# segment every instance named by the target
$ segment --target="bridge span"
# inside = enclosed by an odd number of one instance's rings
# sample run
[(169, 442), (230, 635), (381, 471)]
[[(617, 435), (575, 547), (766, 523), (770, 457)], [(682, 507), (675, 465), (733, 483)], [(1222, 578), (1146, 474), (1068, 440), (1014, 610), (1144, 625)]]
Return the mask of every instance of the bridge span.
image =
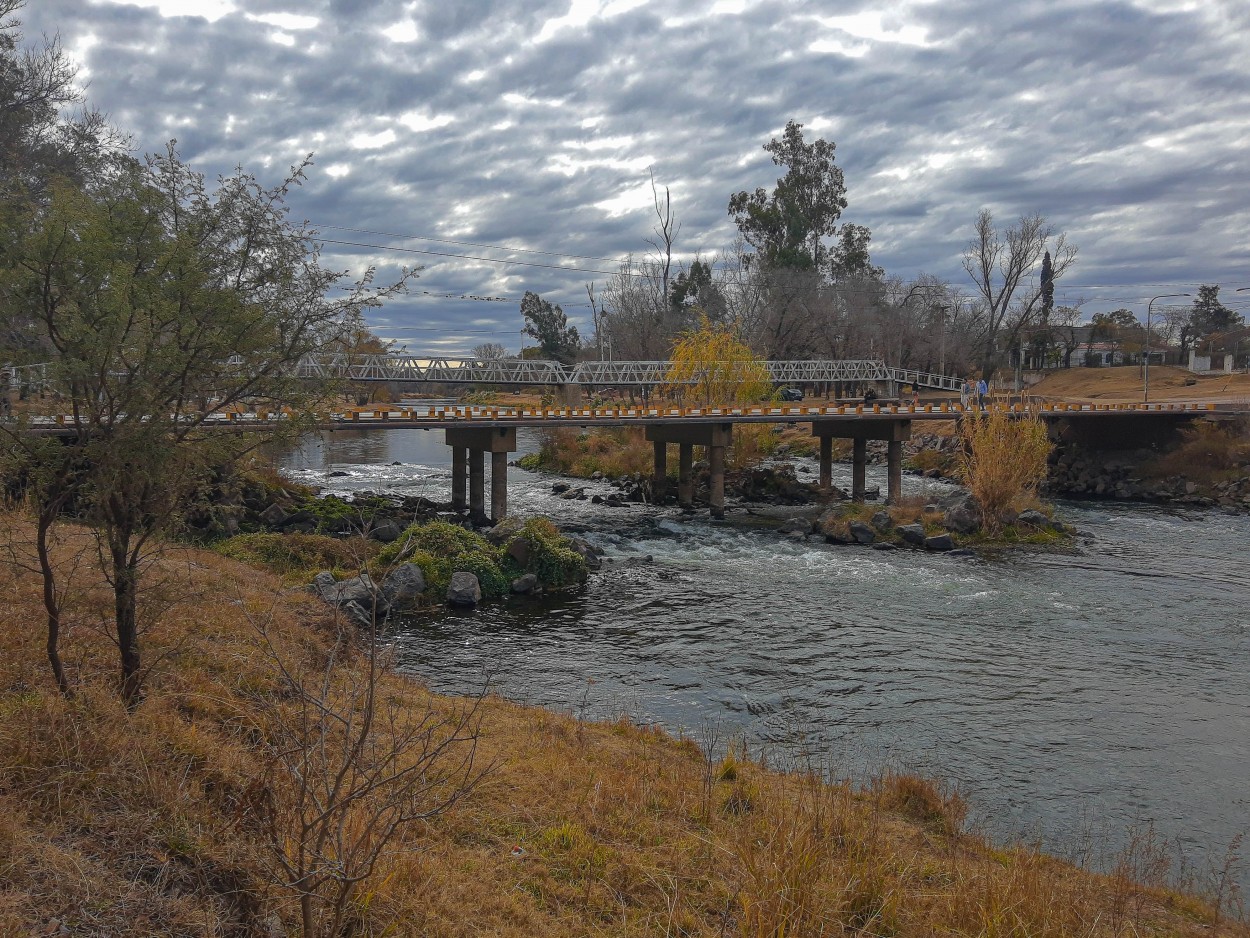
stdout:
[[(567, 366), (555, 361), (520, 359), (446, 359), (394, 354), (374, 355), (319, 354), (304, 357), (297, 366), (297, 375), (311, 379), (375, 382), (524, 385), (576, 387), (653, 387), (676, 384), (696, 384), (706, 376), (698, 373), (676, 380), (671, 377), (672, 361), (589, 361)], [(893, 390), (903, 383), (958, 393), (961, 379), (950, 376), (888, 366), (880, 360), (806, 360), (715, 363), (720, 374), (752, 380), (762, 366), (773, 384), (889, 384)]]
[[(688, 508), (693, 506), (693, 447), (705, 447), (710, 471), (709, 509), (713, 517), (723, 518), (725, 459), (735, 423), (811, 423), (812, 435), (819, 439), (819, 485), (828, 490), (832, 485), (832, 442), (835, 437), (852, 440), (852, 499), (863, 500), (866, 494), (867, 441), (879, 440), (887, 443), (887, 503), (896, 501), (902, 493), (902, 445), (911, 438), (913, 423), (958, 419), (979, 409), (948, 403), (916, 405), (876, 403), (847, 405), (756, 405), (684, 408), (667, 406), (590, 408), (582, 407), (505, 407), (462, 405), (358, 408), (318, 415), (309, 423), (309, 429), (444, 430), (446, 444), (452, 448), (452, 507), (467, 510), (475, 521), (502, 520), (507, 515), (507, 468), (509, 455), (517, 450), (517, 429), (523, 427), (607, 427), (642, 426), (653, 447), (653, 491), (662, 495), (667, 487), (668, 445), (678, 445), (678, 503)], [(1136, 435), (1149, 429), (1197, 419), (1233, 416), (1233, 411), (1208, 403), (1191, 402), (1178, 404), (994, 404), (988, 409), (1021, 416), (1036, 415), (1052, 425), (1071, 424), (1099, 436), (1118, 431)], [(219, 413), (203, 420), (203, 426), (233, 432), (264, 432), (296, 418), (290, 412)], [(71, 416), (34, 419), (26, 428), (31, 433), (69, 437), (76, 433)], [(485, 453), (491, 453), (490, 512), (486, 513)]]

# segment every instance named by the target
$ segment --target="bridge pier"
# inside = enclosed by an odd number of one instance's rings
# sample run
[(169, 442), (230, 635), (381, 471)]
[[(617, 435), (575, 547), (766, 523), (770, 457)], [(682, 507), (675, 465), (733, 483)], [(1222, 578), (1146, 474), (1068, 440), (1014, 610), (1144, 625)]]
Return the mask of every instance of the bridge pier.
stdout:
[(653, 496), (656, 503), (662, 503), (665, 496), (667, 483), (667, 442), (653, 441), (653, 477), (652, 484)]
[(680, 443), (679, 448), (679, 466), (678, 499), (679, 506), (685, 509), (692, 508), (693, 498), (692, 471), (693, 461), (693, 446), (688, 443)]
[(853, 441), (852, 458), (852, 500), (863, 501), (866, 493), (867, 440), (874, 439), (887, 441), (887, 503), (896, 504), (902, 493), (902, 443), (911, 437), (911, 420), (862, 418), (858, 417), (851, 420), (817, 419), (812, 422), (812, 433), (820, 439), (820, 479), (822, 487), (831, 485), (832, 471), (832, 437), (848, 438)]
[(692, 488), (689, 471), (692, 466), (692, 447), (698, 444), (707, 448), (710, 469), (709, 502), (710, 512), (713, 518), (723, 518), (725, 510), (724, 491), (725, 452), (732, 439), (732, 422), (687, 425), (659, 424), (648, 424), (645, 429), (646, 439), (655, 445), (657, 468), (660, 458), (660, 447), (672, 443), (678, 443), (680, 450), (679, 487), (679, 501), (685, 500), (684, 505), (692, 501)]
[(467, 507), (468, 476), (468, 463), (467, 448), (462, 446), (452, 446), (452, 504), (453, 510), (462, 511)]
[[(505, 518), (507, 513), (507, 470), (508, 454), (517, 450), (516, 427), (498, 428), (484, 428), (465, 427), (446, 429), (446, 443), (452, 447), (453, 465), (453, 508), (463, 508), (463, 493), (464, 469), (457, 466), (467, 451), (468, 503), (470, 518), (476, 523), (490, 521), (497, 523)], [(485, 511), (485, 452), (491, 452), (491, 495), (490, 516)]]

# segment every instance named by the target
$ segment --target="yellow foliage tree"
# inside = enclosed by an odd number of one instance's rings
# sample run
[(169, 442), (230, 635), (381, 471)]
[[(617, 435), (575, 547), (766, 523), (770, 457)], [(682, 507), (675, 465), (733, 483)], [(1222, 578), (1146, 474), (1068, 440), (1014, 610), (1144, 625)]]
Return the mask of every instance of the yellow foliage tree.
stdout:
[(738, 404), (764, 400), (772, 396), (773, 390), (768, 371), (731, 329), (715, 325), (701, 313), (699, 329), (681, 335), (674, 346), (663, 392), (684, 403), (688, 398), (704, 406)]
[(1021, 508), (1035, 494), (1047, 471), (1047, 458), (1052, 448), (1045, 424), (1036, 416), (1013, 416), (1001, 410), (982, 414), (970, 414), (962, 420), (963, 455), (961, 469), (965, 483), (980, 506), (983, 527), (992, 535), (1000, 530), (1009, 512)]

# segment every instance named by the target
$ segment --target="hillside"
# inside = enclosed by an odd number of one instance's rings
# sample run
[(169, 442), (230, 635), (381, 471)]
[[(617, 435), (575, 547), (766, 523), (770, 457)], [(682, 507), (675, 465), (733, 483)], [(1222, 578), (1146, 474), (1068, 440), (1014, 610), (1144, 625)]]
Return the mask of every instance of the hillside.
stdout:
[[(1117, 367), (1061, 369), (1050, 373), (1039, 383), (1030, 389), (1031, 395), (1057, 401), (1139, 402), (1143, 400), (1143, 375), (1140, 366), (1121, 366)], [(1183, 368), (1171, 366), (1152, 366), (1149, 373), (1150, 399), (1157, 402), (1199, 400), (1234, 402), (1250, 399), (1250, 374), (1240, 373), (1229, 375), (1196, 375)]]

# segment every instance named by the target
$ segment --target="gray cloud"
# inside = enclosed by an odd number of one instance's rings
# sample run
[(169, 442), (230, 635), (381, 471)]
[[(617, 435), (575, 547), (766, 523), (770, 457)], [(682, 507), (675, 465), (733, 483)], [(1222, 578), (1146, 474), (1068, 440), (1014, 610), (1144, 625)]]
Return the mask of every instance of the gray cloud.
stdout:
[[(526, 255), (343, 231), (339, 226), (611, 258), (644, 251), (654, 223), (647, 199), (647, 167), (672, 191), (685, 256), (714, 253), (734, 236), (725, 208), (732, 191), (773, 184), (779, 173), (761, 148), (791, 117), (837, 145), (849, 188), (847, 218), (873, 229), (876, 261), (906, 279), (924, 271), (967, 285), (959, 260), (977, 211), (987, 206), (1002, 220), (1041, 210), (1081, 248), (1081, 259), (1058, 292), (1091, 299), (1089, 310), (1138, 305), (1165, 286), (1250, 285), (1250, 172), (1243, 154), (1250, 134), (1250, 69), (1245, 59), (1250, 13), (1238, 0), (1213, 0), (1192, 11), (1172, 0), (1061, 0), (1041, 6), (978, 1), (884, 4), (762, 3), (643, 4), (616, 15), (562, 18), (585, 7), (624, 8), (620, 2), (486, 0), (460, 3), (333, 0), (235, 0), (236, 11), (212, 20), (103, 0), (37, 0), (22, 11), (28, 34), (59, 31), (67, 48), (78, 51), (90, 81), (89, 96), (147, 151), (176, 136), (184, 157), (209, 176), (241, 165), (271, 182), (309, 151), (317, 155), (309, 181), (292, 198), (293, 213), (323, 226), (327, 238), (607, 270), (609, 261)], [(426, 263), (418, 291), (513, 296), (535, 289), (581, 316), (585, 282), (607, 276), (326, 245), (326, 257), (334, 265)], [(421, 294), (393, 303), (377, 317), (413, 348), (447, 335), (447, 353), (490, 339), (516, 347), (520, 323), (516, 305), (440, 299)], [(317, 19), (311, 29), (284, 13)]]

